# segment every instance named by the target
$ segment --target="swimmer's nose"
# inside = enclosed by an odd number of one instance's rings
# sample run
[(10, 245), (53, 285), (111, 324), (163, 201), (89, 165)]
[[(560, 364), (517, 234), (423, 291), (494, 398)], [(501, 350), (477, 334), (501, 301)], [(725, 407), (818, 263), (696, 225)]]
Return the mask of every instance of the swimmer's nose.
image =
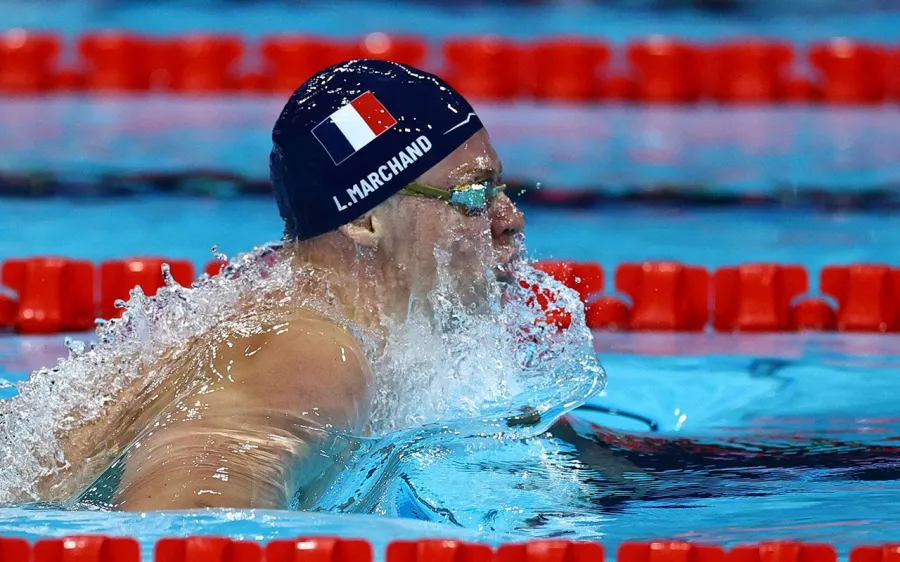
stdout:
[(515, 236), (523, 231), (525, 223), (524, 218), (521, 212), (509, 198), (504, 194), (500, 194), (494, 199), (489, 208), (489, 216), (491, 220), (491, 225), (492, 235), (494, 239), (505, 243), (511, 241)]

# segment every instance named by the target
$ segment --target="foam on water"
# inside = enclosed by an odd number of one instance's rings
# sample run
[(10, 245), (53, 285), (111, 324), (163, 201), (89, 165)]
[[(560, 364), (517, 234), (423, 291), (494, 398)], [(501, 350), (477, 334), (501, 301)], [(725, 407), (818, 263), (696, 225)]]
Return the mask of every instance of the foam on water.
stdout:
[[(40, 500), (68, 500), (96, 480), (131, 444), (93, 453), (87, 467), (73, 467), (64, 454), (63, 440), (80, 427), (122, 415), (136, 396), (127, 390), (138, 384), (144, 397), (168, 376), (162, 365), (181, 357), (202, 337), (226, 338), (230, 335), (253, 335), (301, 305), (322, 313), (344, 326), (363, 343), (375, 377), (375, 403), (365, 431), (347, 467), (363, 467), (401, 450), (418, 459), (424, 464), (435, 453), (432, 440), (476, 438), (520, 440), (544, 432), (559, 415), (583, 402), (605, 385), (605, 374), (595, 358), (578, 295), (523, 262), (516, 267), (517, 282), (505, 287), (487, 274), (488, 281), (472, 303), (472, 287), (460, 287), (450, 265), (452, 248), (436, 247), (437, 283), (427, 296), (429, 313), (412, 302), (404, 322), (385, 323), (387, 338), (381, 345), (329, 309), (327, 301), (304, 299), (292, 291), (317, 273), (278, 258), (279, 245), (264, 245), (232, 259), (223, 274), (182, 287), (170, 279), (152, 298), (135, 288), (121, 318), (98, 325), (96, 343), (67, 342), (71, 353), (54, 367), (40, 369), (18, 387), (18, 396), (0, 404), (0, 506)], [(398, 509), (386, 507), (385, 489), (358, 483), (359, 472), (350, 470), (318, 500), (315, 508), (342, 511), (353, 496), (357, 512), (397, 513)], [(555, 294), (555, 306), (571, 312), (571, 326), (564, 331), (542, 321), (545, 313), (532, 288), (537, 284)], [(210, 381), (201, 371), (199, 358), (193, 379), (183, 381), (183, 392)], [(45, 485), (61, 473), (66, 475), (65, 484)], [(235, 309), (249, 305), (252, 314), (235, 315)], [(380, 467), (389, 475), (393, 460)], [(527, 423), (515, 422), (525, 411)]]

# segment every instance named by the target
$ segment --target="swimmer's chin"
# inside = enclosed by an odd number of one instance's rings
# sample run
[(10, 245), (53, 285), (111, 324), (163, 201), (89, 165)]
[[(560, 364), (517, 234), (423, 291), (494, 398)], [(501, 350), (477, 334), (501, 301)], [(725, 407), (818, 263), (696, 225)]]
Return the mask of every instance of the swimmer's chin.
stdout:
[(494, 275), (496, 280), (502, 283), (509, 284), (513, 282), (515, 278), (515, 272), (518, 268), (519, 261), (518, 257), (502, 263), (498, 263), (494, 268)]

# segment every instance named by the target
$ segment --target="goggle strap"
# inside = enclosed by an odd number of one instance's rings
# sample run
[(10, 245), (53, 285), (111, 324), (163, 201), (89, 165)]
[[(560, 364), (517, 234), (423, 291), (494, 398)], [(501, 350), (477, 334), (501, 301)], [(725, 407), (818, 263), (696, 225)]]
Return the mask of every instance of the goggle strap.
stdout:
[(447, 201), (451, 199), (453, 192), (438, 188), (421, 184), (416, 182), (412, 182), (399, 191), (402, 194), (422, 195), (427, 197), (439, 199)]

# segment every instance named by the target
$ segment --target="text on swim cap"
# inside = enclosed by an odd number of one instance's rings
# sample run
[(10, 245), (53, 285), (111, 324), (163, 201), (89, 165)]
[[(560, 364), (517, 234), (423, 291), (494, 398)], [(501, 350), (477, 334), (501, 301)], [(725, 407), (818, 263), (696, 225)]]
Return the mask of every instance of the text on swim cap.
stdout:
[(345, 204), (340, 202), (337, 196), (332, 196), (338, 210), (343, 211), (365, 198), (395, 176), (403, 171), (432, 148), (432, 144), (426, 136), (422, 135), (385, 163), (377, 168), (377, 170), (369, 173), (346, 191), (350, 201)]

